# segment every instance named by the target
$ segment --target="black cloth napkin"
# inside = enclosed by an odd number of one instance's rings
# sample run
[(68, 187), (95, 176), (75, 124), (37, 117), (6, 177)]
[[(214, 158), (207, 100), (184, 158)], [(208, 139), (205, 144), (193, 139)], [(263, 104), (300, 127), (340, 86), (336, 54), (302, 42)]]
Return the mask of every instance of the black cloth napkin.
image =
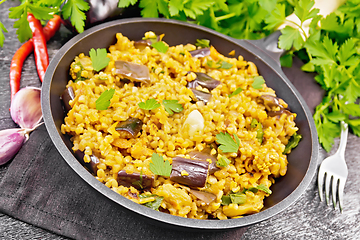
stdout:
[[(149, 224), (142, 218), (135, 216), (120, 206), (104, 197), (90, 186), (77, 175), (73, 171), (62, 158), (53, 144), (43, 124), (30, 135), (30, 139), (26, 142), (12, 161), (0, 184), (0, 211), (23, 221), (67, 237), (78, 239), (209, 239), (240, 239), (246, 228), (242, 228), (216, 232), (195, 232), (177, 231)], [(321, 101), (323, 92), (314, 82), (312, 75), (306, 74), (299, 69), (302, 63), (296, 60), (292, 69), (283, 69), (306, 100), (311, 110)]]

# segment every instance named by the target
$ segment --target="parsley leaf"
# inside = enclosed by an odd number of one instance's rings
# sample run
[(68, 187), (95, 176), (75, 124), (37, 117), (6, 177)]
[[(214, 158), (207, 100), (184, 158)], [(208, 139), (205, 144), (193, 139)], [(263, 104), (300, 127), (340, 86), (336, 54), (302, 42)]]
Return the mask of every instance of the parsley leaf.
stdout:
[(261, 76), (258, 76), (254, 77), (254, 82), (253, 80), (252, 87), (255, 89), (262, 89), (263, 87), (263, 85), (265, 82), (264, 78)]
[(235, 140), (233, 139), (229, 133), (224, 133), (222, 132), (216, 135), (216, 143), (217, 141), (220, 145), (221, 144), (218, 148), (224, 152), (233, 152), (237, 153), (240, 145), (240, 141), (237, 135), (235, 134), (233, 134)]
[(178, 100), (163, 100), (162, 103), (164, 106), (166, 111), (171, 115), (175, 112), (177, 112), (177, 113), (182, 111), (183, 109), (182, 105), (178, 103)]
[(302, 138), (302, 135), (299, 134), (295, 132), (290, 139), (283, 152), (283, 154), (288, 154), (290, 150), (298, 146), (299, 143)]
[(13, 24), (14, 28), (19, 28), (16, 32), (18, 36), (18, 38), (20, 42), (24, 42), (32, 37), (32, 32), (30, 28), (29, 24), (27, 20), (27, 13), (28, 9), (27, 8), (28, 4), (26, 1), (25, 3), (20, 5), (16, 7), (13, 7), (9, 9), (10, 13), (9, 14), (9, 18), (20, 18)]
[(220, 61), (219, 64), (220, 62), (220, 67), (218, 68), (224, 69), (228, 69), (232, 68), (233, 64), (229, 63), (225, 61)]
[(289, 26), (284, 27), (286, 28), (281, 29), (281, 35), (279, 38), (279, 47), (286, 50), (290, 50), (293, 46), (294, 48), (294, 49), (298, 50), (303, 46), (304, 42), (304, 41), (298, 29), (293, 28)]
[(98, 72), (99, 71), (106, 67), (110, 61), (110, 59), (111, 58), (107, 57), (107, 52), (105, 48), (99, 48), (95, 50), (93, 47), (89, 52), (89, 55), (91, 59), (92, 63), (93, 69)]
[(244, 193), (240, 192), (235, 192), (237, 193), (231, 193), (227, 195), (223, 195), (221, 199), (221, 205), (229, 205), (230, 203), (237, 204), (242, 204), (246, 203), (246, 195)]
[(235, 91), (228, 95), (229, 98), (234, 96), (238, 94), (244, 90), (240, 87), (235, 90)]
[(64, 19), (66, 19), (70, 18), (71, 23), (79, 33), (83, 32), (84, 31), (85, 21), (86, 17), (85, 12), (90, 9), (90, 7), (88, 3), (83, 0), (69, 0), (63, 5), (62, 10), (62, 14)]
[(260, 184), (256, 186), (256, 189), (260, 190), (268, 194), (272, 194), (272, 191), (267, 187), (263, 184)]
[(169, 177), (171, 173), (172, 167), (170, 164), (170, 163), (167, 159), (164, 163), (164, 158), (156, 153), (153, 153), (151, 159), (150, 165), (149, 167), (152, 172), (156, 175), (166, 176)]
[(151, 44), (151, 46), (157, 50), (157, 51), (162, 53), (166, 53), (169, 47), (162, 41), (158, 41)]
[(164, 197), (153, 194), (150, 195), (142, 194), (138, 196), (140, 197), (138, 198), (142, 199), (152, 197), (156, 198), (155, 199), (154, 201), (144, 203), (143, 205), (150, 208), (154, 210), (157, 210), (158, 211), (160, 206), (161, 206), (162, 201), (164, 198)]
[(111, 88), (112, 89), (105, 90), (96, 101), (96, 109), (99, 110), (107, 110), (110, 105), (110, 101), (112, 98), (115, 92), (115, 89)]
[(0, 46), (3, 47), (4, 41), (5, 39), (4, 32), (7, 32), (7, 30), (1, 22), (0, 23)]
[(253, 118), (251, 123), (250, 126), (251, 128), (255, 128), (257, 134), (256, 137), (260, 144), (262, 143), (263, 139), (264, 132), (263, 129), (262, 124), (258, 122), (255, 118)]
[(246, 203), (246, 195), (242, 193), (238, 192), (237, 193), (229, 194), (229, 196), (231, 200), (232, 203), (237, 204), (242, 204)]
[(227, 158), (226, 157), (219, 154), (220, 155), (218, 160), (216, 161), (216, 165), (221, 167), (225, 167), (229, 165), (231, 161)]
[(157, 108), (161, 106), (160, 102), (159, 104), (155, 99), (149, 99), (144, 102), (140, 102), (138, 105), (141, 109), (148, 110), (152, 110)]
[(137, 0), (122, 0), (118, 2), (118, 8), (125, 8), (131, 6), (129, 5), (133, 5), (137, 3)]
[(268, 30), (272, 30), (274, 29), (283, 23), (284, 23), (286, 16), (285, 11), (285, 7), (287, 7), (283, 4), (277, 4), (275, 8), (272, 12), (265, 20), (267, 26), (264, 28)]
[(315, 9), (311, 9), (313, 6), (315, 2), (311, 0), (300, 0), (296, 6), (295, 5), (294, 12), (295, 14), (300, 20), (302, 24), (305, 20), (313, 18), (318, 14), (319, 10), (320, 9), (313, 8)]
[(195, 45), (195, 46), (205, 48), (210, 47), (210, 40), (206, 39), (197, 39)]
[(206, 63), (207, 66), (211, 68), (224, 69), (229, 69), (234, 65), (232, 64), (222, 60), (218, 60), (215, 64), (212, 60), (208, 60)]

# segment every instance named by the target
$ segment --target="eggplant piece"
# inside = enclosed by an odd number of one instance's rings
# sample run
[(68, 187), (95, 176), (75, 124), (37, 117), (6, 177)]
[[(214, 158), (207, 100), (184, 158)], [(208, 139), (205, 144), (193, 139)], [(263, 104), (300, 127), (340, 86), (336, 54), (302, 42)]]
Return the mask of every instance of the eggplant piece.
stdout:
[(191, 89), (194, 94), (197, 101), (203, 101), (205, 104), (210, 101), (212, 95), (210, 94), (212, 93), (209, 93), (201, 91), (195, 89)]
[[(259, 97), (260, 99), (263, 103), (264, 104), (269, 116), (273, 117), (276, 116), (280, 116), (283, 114), (291, 115), (292, 113), (288, 110), (290, 109), (285, 108), (281, 105), (278, 97), (275, 97), (271, 95), (263, 95)], [(276, 108), (280, 109), (274, 111), (275, 107)]]
[(266, 110), (271, 111), (275, 108), (280, 107), (278, 108), (283, 108), (279, 101), (279, 98), (275, 97), (271, 95), (261, 95), (259, 98), (263, 103), (265, 106)]
[(125, 121), (117, 123), (119, 124), (114, 129), (120, 133), (120, 137), (123, 138), (129, 139), (130, 138), (135, 138), (138, 134), (142, 128), (143, 123), (142, 120), (141, 120), (137, 118), (130, 118)]
[(281, 116), (283, 114), (291, 115), (292, 114), (289, 110), (282, 108), (284, 109), (282, 109), (278, 111), (269, 111), (268, 114), (270, 117), (279, 116)]
[(200, 58), (202, 57), (209, 56), (210, 54), (210, 48), (203, 48), (195, 50), (188, 52), (190, 53), (192, 57)]
[(203, 201), (208, 205), (212, 202), (216, 200), (216, 195), (212, 193), (190, 189), (190, 193), (191, 193), (199, 199)]
[(145, 189), (150, 188), (153, 186), (154, 180), (154, 176), (150, 176), (143, 174), (140, 175), (140, 173), (132, 173), (130, 174), (125, 171), (126, 170), (122, 170), (118, 172), (117, 180), (119, 184), (127, 187), (132, 186), (137, 189)]
[(187, 87), (192, 89), (196, 89), (199, 85), (200, 86), (209, 90), (210, 91), (217, 87), (217, 86), (221, 84), (221, 82), (220, 81), (215, 79), (204, 73), (198, 72), (193, 72), (197, 75), (196, 79), (188, 83)]
[(76, 150), (74, 154), (78, 160), (86, 169), (93, 174), (96, 174), (98, 169), (97, 167), (100, 162), (100, 160), (94, 154), (90, 155), (90, 159), (91, 161), (87, 163), (87, 162), (84, 161), (84, 152), (80, 151), (81, 150)]
[(71, 87), (66, 88), (62, 94), (61, 97), (64, 107), (66, 111), (66, 112), (70, 111), (72, 107), (70, 106), (69, 101), (74, 99), (75, 97), (74, 89), (70, 86)]
[(134, 47), (139, 49), (142, 50), (146, 47), (151, 47), (152, 43), (156, 42), (161, 41), (160, 36), (157, 36), (156, 41), (154, 37), (154, 39), (145, 39), (139, 40), (134, 42)]
[(190, 187), (198, 187), (200, 188), (205, 186), (205, 185), (209, 170), (209, 162), (200, 160), (192, 159), (188, 159), (176, 156), (172, 160), (172, 171), (170, 176), (170, 180), (182, 184), (186, 185)]
[(211, 162), (209, 165), (209, 174), (212, 174), (221, 169), (216, 165), (217, 158), (209, 153), (196, 151), (191, 151), (193, 152), (189, 152), (190, 157), (193, 159), (205, 161), (210, 158)]
[(150, 82), (150, 73), (148, 67), (144, 65), (129, 62), (120, 60), (116, 60), (118, 61), (115, 61), (115, 69), (116, 67), (115, 73), (120, 75), (130, 80), (135, 82), (148, 83)]

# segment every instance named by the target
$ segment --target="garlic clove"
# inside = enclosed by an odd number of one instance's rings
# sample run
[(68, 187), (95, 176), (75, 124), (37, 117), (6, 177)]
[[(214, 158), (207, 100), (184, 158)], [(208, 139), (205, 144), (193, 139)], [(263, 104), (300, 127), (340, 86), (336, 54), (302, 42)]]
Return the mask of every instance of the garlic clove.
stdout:
[(13, 158), (14, 155), (19, 151), (23, 144), (27, 139), (28, 134), (25, 130), (17, 128), (12, 129), (0, 130), (0, 165), (2, 165), (6, 163)]
[(201, 113), (197, 110), (193, 110), (187, 117), (183, 125), (183, 129), (187, 129), (188, 131), (188, 135), (190, 136), (194, 136), (196, 132), (202, 133), (204, 128), (204, 119)]
[(11, 116), (14, 122), (18, 124), (21, 128), (26, 129), (33, 129), (40, 122), (42, 118), (41, 103), (41, 89), (33, 87), (26, 87), (21, 89), (17, 92), (12, 100), (11, 104), (10, 109)]

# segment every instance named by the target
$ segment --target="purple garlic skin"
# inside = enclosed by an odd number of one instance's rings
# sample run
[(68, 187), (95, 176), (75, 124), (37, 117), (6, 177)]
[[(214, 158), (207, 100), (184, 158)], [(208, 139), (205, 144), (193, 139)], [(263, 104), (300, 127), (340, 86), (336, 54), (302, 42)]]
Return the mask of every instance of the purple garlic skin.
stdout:
[(21, 128), (26, 129), (32, 129), (38, 125), (42, 118), (41, 103), (41, 89), (32, 87), (26, 87), (21, 89), (17, 92), (12, 100), (11, 104), (10, 109), (11, 116), (14, 122), (18, 124)]
[(27, 136), (26, 131), (17, 128), (15, 129), (11, 129), (1, 130), (0, 133), (0, 165), (2, 165), (6, 163), (13, 158), (14, 155), (19, 151), (23, 144), (27, 139)]

